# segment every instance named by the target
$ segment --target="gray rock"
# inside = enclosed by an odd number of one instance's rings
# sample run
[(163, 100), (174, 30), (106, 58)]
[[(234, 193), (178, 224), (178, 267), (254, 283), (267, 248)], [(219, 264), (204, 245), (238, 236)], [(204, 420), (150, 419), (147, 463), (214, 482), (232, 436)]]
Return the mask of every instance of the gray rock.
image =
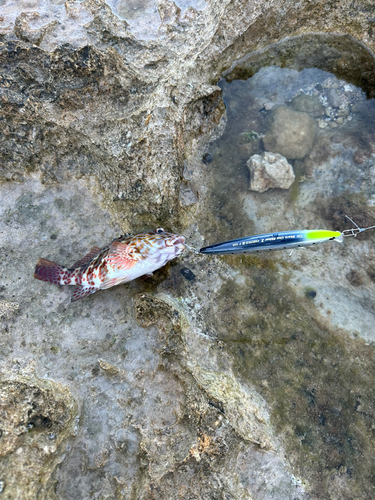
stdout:
[(309, 152), (313, 144), (316, 132), (315, 127), (315, 123), (309, 114), (303, 112), (299, 112), (285, 106), (281, 106), (274, 110), (270, 125), (263, 140), (264, 146), (267, 151), (280, 154), (289, 159), (301, 159)]
[(329, 90), (327, 98), (330, 105), (331, 106), (336, 109), (340, 107), (341, 101), (340, 97), (335, 89), (330, 89), (332, 90)]
[(295, 97), (291, 102), (291, 107), (296, 111), (305, 112), (314, 117), (319, 117), (324, 115), (324, 106), (320, 101), (318, 96), (313, 96), (301, 94)]
[(288, 189), (296, 179), (292, 167), (284, 157), (279, 154), (266, 152), (261, 155), (254, 155), (246, 162), (250, 172), (250, 179), (249, 190), (256, 191), (261, 193), (273, 188)]
[(199, 198), (198, 197), (198, 193), (194, 185), (190, 182), (182, 182), (180, 185), (180, 190), (179, 197), (180, 203), (184, 206), (188, 206), (197, 203)]
[[(34, 374), (35, 363), (11, 358), (7, 363), (2, 365), (0, 380), (1, 453), (0, 476), (8, 498), (49, 498), (47, 483), (51, 476), (54, 469), (62, 460), (62, 455), (66, 448), (68, 438), (75, 434), (76, 417), (78, 413), (77, 405), (68, 387), (54, 381), (40, 379)], [(27, 477), (32, 477), (33, 481), (28, 481), (23, 486), (21, 495), (20, 486)]]

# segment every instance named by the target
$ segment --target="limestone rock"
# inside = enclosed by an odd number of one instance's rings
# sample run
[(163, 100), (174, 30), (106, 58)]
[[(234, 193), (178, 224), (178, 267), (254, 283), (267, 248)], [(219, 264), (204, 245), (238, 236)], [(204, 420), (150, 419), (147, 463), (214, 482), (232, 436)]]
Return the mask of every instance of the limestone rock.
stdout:
[(180, 190), (179, 197), (180, 201), (183, 206), (188, 206), (197, 203), (199, 199), (197, 190), (194, 185), (190, 182), (182, 182), (180, 185)]
[(250, 179), (249, 190), (256, 191), (261, 193), (273, 188), (288, 189), (294, 181), (295, 177), (292, 166), (288, 162), (282, 155), (275, 153), (270, 153), (266, 152), (260, 155), (254, 155), (246, 162), (250, 172)]
[(22, 499), (41, 498), (57, 498), (49, 492), (51, 475), (55, 467), (62, 461), (68, 438), (75, 433), (76, 416), (78, 412), (76, 403), (68, 387), (51, 380), (44, 380), (35, 376), (33, 362), (23, 362), (15, 359), (1, 365), (0, 386), (1, 396), (0, 400), (1, 440), (1, 447), (0, 454), (1, 458), (0, 473), (2, 488), (6, 493), (6, 498), (18, 498)]
[(328, 101), (330, 105), (334, 108), (338, 109), (339, 108), (341, 103), (341, 99), (336, 90), (335, 89), (331, 89), (328, 94)]
[(285, 106), (280, 106), (274, 111), (271, 124), (263, 140), (265, 149), (274, 153), (278, 153), (289, 159), (301, 159), (309, 152), (313, 144), (315, 136), (315, 125), (314, 121), (308, 113), (295, 111)]
[(245, 441), (249, 441), (257, 444), (264, 449), (275, 449), (276, 445), (269, 422), (269, 417), (267, 405), (265, 401), (256, 391), (251, 388), (242, 386), (231, 373), (226, 373), (215, 370), (206, 370), (196, 366), (191, 370), (199, 384), (210, 396), (214, 401), (220, 401), (224, 408), (226, 417), (235, 430)]
[(318, 96), (314, 96), (299, 94), (292, 100), (291, 105), (294, 110), (301, 112), (305, 112), (309, 114), (314, 117), (319, 117), (324, 115), (325, 109)]

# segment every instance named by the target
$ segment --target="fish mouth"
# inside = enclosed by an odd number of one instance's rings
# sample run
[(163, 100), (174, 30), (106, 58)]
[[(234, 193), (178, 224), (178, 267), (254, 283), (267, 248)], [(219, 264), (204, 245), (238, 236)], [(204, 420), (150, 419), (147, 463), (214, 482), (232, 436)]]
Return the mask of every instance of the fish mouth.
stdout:
[(174, 248), (175, 256), (176, 257), (180, 255), (184, 252), (185, 248), (185, 237), (181, 235), (179, 235), (167, 242), (167, 246), (172, 247)]
[(181, 235), (176, 236), (176, 237), (166, 240), (165, 245), (169, 247), (181, 245), (184, 245), (185, 241), (185, 237)]
[(186, 240), (185, 241), (185, 237), (181, 235), (181, 236), (176, 237), (173, 241), (172, 239), (172, 245), (184, 245)]

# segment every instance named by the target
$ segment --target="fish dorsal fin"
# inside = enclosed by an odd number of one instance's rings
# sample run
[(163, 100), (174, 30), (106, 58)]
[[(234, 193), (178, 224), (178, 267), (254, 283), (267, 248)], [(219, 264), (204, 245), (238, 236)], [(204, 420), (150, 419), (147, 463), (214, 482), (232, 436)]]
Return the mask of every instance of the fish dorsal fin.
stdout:
[(133, 258), (132, 252), (133, 254), (133, 249), (127, 244), (116, 241), (114, 241), (111, 245), (109, 249), (109, 253), (108, 254), (107, 259), (112, 266), (123, 269), (130, 269), (136, 264), (137, 260)]
[(99, 247), (92, 247), (88, 254), (87, 254), (82, 258), (73, 264), (72, 269), (74, 269), (82, 266), (87, 264), (99, 253), (100, 249)]

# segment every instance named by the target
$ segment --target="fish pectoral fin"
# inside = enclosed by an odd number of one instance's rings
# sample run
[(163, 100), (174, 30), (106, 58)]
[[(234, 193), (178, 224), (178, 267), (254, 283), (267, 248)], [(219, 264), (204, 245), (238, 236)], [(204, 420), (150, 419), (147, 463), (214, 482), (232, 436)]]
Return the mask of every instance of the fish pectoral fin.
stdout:
[(73, 293), (71, 298), (71, 302), (73, 302), (83, 298), (88, 295), (93, 293), (99, 290), (99, 288), (95, 287), (84, 287), (80, 285), (78, 285), (73, 289)]
[(118, 285), (127, 281), (129, 280), (125, 277), (121, 277), (123, 278), (113, 278), (102, 283), (100, 289), (107, 289), (116, 285)]
[(112, 266), (123, 269), (130, 269), (136, 264), (137, 260), (133, 258), (132, 252), (133, 254), (133, 249), (129, 245), (116, 241), (111, 244), (107, 258), (108, 261)]
[(95, 256), (99, 253), (100, 249), (99, 247), (92, 247), (88, 254), (87, 254), (82, 258), (73, 264), (72, 269), (74, 269), (82, 266), (89, 263)]

